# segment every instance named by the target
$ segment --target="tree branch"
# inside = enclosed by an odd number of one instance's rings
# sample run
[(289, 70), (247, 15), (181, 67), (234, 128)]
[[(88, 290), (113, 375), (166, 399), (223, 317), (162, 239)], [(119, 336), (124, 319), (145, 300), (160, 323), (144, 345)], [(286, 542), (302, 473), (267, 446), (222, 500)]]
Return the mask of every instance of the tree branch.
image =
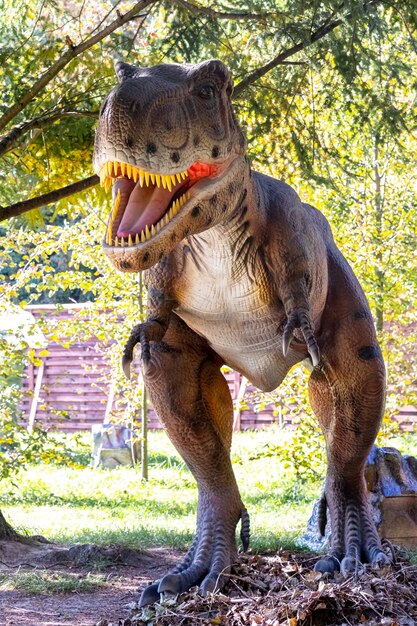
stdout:
[(264, 20), (268, 18), (275, 17), (283, 14), (278, 12), (272, 13), (253, 13), (245, 11), (246, 12), (224, 12), (218, 11), (209, 7), (202, 6), (188, 0), (173, 0), (176, 4), (185, 8), (191, 13), (203, 14), (215, 19), (231, 19), (236, 20), (243, 19), (252, 20), (250, 19), (259, 20)]
[(18, 216), (26, 212), (58, 201), (59, 200), (90, 188), (98, 184), (99, 182), (99, 178), (96, 174), (87, 178), (66, 186), (28, 200), (22, 201), (6, 207), (0, 207), (0, 222), (7, 219)]
[[(297, 44), (288, 49), (281, 52), (274, 58), (270, 61), (252, 72), (236, 85), (233, 94), (234, 98), (239, 98), (244, 91), (253, 83), (277, 66), (283, 63), (290, 57), (307, 48), (318, 41), (323, 38), (335, 29), (341, 24), (348, 21), (353, 17), (351, 12), (340, 18), (329, 22), (328, 18), (315, 32), (314, 31), (306, 41)], [(381, 0), (370, 0), (365, 6), (366, 8), (381, 3)]]
[(119, 13), (116, 19), (114, 20), (106, 27), (93, 36), (76, 46), (70, 47), (64, 53), (23, 95), (17, 102), (8, 109), (0, 119), (0, 131), (27, 106), (39, 92), (43, 90), (48, 83), (69, 63), (75, 58), (90, 48), (118, 28), (136, 17), (138, 13), (148, 6), (155, 3), (157, 0), (141, 0), (136, 3), (132, 9), (123, 15)]
[(0, 156), (11, 150), (18, 139), (32, 128), (41, 129), (45, 128), (57, 120), (66, 117), (98, 117), (98, 111), (59, 111), (48, 115), (42, 115), (22, 123), (13, 128), (6, 134), (0, 137)]

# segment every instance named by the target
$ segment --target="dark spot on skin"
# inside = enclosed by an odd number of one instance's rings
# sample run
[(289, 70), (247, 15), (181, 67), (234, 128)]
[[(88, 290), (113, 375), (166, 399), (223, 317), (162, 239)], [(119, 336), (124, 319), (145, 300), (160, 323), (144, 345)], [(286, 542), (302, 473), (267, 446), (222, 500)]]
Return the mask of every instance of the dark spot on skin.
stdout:
[(205, 224), (206, 226), (210, 226), (213, 220), (212, 217), (208, 217)]
[(235, 190), (235, 185), (232, 181), (230, 184), (229, 182), (228, 189), (228, 193), (231, 195), (233, 195)]
[(129, 261), (125, 260), (121, 260), (120, 263), (120, 269), (124, 269), (126, 270), (130, 269), (131, 265)]
[(367, 346), (360, 348), (358, 351), (358, 355), (360, 359), (365, 360), (370, 360), (377, 357), (379, 355), (380, 351), (379, 347), (377, 346)]
[(129, 106), (129, 109), (131, 113), (135, 113), (137, 108), (137, 103), (134, 99), (133, 102), (132, 100)]
[(243, 218), (245, 216), (248, 209), (249, 208), (245, 205), (246, 206), (241, 207), (240, 212), (241, 210), (241, 218)]
[(190, 228), (187, 227), (184, 231), (183, 234), (183, 238), (186, 238), (190, 233)]
[(363, 310), (359, 310), (354, 313), (354, 318), (355, 320), (368, 319), (369, 315), (366, 309)]
[(174, 242), (176, 239), (176, 233), (174, 233), (176, 232), (172, 233), (171, 237), (171, 241)]
[(200, 143), (200, 138), (199, 136), (195, 136), (193, 140), (193, 143), (196, 148)]
[(157, 152), (157, 148), (155, 144), (153, 142), (149, 142), (147, 145), (146, 150), (148, 154), (154, 154)]
[(132, 148), (134, 144), (134, 142), (132, 138), (131, 137), (127, 137), (125, 141), (127, 147)]
[(200, 207), (201, 206), (197, 205), (192, 209), (191, 214), (191, 216), (194, 218), (198, 217), (200, 214)]
[(217, 204), (217, 196), (218, 195), (214, 194), (210, 197), (209, 202), (211, 206), (213, 206)]
[(212, 149), (212, 158), (217, 158), (219, 155), (220, 151), (218, 146), (214, 146)]
[(162, 251), (159, 256), (159, 261), (161, 261), (164, 256), (164, 254)]
[(176, 151), (171, 154), (171, 159), (174, 163), (178, 163), (180, 160), (180, 156), (178, 152)]
[(222, 208), (222, 212), (226, 212), (228, 207), (229, 206), (225, 203), (223, 203)]
[(169, 121), (168, 120), (165, 124), (165, 126), (166, 130), (170, 131), (173, 130), (173, 127), (171, 122)]
[(143, 262), (147, 262), (149, 259), (149, 254), (150, 253), (146, 252), (145, 253), (143, 256)]

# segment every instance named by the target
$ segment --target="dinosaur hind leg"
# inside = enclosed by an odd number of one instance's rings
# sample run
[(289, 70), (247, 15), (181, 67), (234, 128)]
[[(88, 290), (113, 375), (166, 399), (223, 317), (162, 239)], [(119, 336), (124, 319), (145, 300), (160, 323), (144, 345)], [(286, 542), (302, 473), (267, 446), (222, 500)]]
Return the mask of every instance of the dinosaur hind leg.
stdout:
[(381, 353), (376, 341), (371, 323), (364, 322), (354, 338), (342, 329), (331, 345), (323, 348), (323, 370), (313, 370), (309, 383), (310, 401), (325, 434), (328, 460), (328, 467), (325, 488), (325, 497), (330, 514), (331, 530), (331, 549), (329, 555), (315, 564), (318, 571), (332, 571), (340, 569), (345, 573), (359, 570), (362, 562), (369, 562), (375, 566), (385, 564), (390, 561), (382, 550), (380, 541), (371, 515), (363, 471), (367, 456), (371, 448), (378, 430), (384, 409), (385, 381), (385, 369)]
[(247, 514), (240, 497), (230, 461), (233, 410), (228, 386), (221, 372), (218, 358), (209, 348), (205, 340), (195, 334), (173, 314), (164, 341), (151, 345), (150, 361), (144, 369), (146, 383), (151, 395), (153, 403), (172, 441), (195, 477), (198, 487), (198, 504), (196, 537), (185, 559), (175, 568), (143, 592), (141, 600), (142, 605), (155, 601), (162, 592), (180, 593), (197, 584), (203, 593), (222, 586), (221, 574), (229, 570), (236, 557), (237, 551), (235, 537), (236, 524), (242, 519), (243, 543), (247, 545), (249, 537), (249, 528)]

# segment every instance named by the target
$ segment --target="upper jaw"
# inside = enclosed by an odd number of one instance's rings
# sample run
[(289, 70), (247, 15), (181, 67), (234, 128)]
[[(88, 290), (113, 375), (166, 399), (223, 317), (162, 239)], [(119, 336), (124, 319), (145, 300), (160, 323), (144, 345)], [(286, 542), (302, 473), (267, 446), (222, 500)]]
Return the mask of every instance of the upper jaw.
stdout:
[[(221, 164), (194, 164), (186, 171), (178, 172), (169, 176), (139, 169), (127, 164), (106, 161), (99, 170), (103, 185), (108, 186), (113, 181), (113, 209), (110, 215), (103, 245), (103, 250), (117, 268), (123, 271), (141, 271), (157, 263), (163, 255), (167, 254), (182, 240), (188, 235), (203, 231), (217, 220), (216, 207), (205, 201), (212, 197), (215, 192), (215, 188), (233, 179), (237, 168), (242, 159), (234, 154)], [(137, 204), (139, 208), (143, 197), (146, 207), (136, 220), (134, 213), (134, 193), (137, 193)], [(153, 195), (158, 195), (168, 203), (159, 209), (152, 206)], [(127, 201), (122, 197), (123, 185), (131, 185), (130, 194)], [(130, 211), (134, 215), (131, 221), (124, 215)], [(120, 209), (123, 201), (125, 205), (123, 216)], [(149, 216), (151, 223), (146, 223)]]

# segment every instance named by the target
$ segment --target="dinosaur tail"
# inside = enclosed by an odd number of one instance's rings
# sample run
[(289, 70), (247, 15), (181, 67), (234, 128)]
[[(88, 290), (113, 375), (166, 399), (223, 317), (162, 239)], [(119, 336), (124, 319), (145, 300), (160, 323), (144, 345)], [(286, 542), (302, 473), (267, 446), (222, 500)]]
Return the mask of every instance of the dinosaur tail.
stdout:
[(240, 537), (242, 542), (243, 550), (246, 552), (249, 546), (250, 536), (250, 518), (246, 507), (242, 506), (241, 513), (241, 526)]

